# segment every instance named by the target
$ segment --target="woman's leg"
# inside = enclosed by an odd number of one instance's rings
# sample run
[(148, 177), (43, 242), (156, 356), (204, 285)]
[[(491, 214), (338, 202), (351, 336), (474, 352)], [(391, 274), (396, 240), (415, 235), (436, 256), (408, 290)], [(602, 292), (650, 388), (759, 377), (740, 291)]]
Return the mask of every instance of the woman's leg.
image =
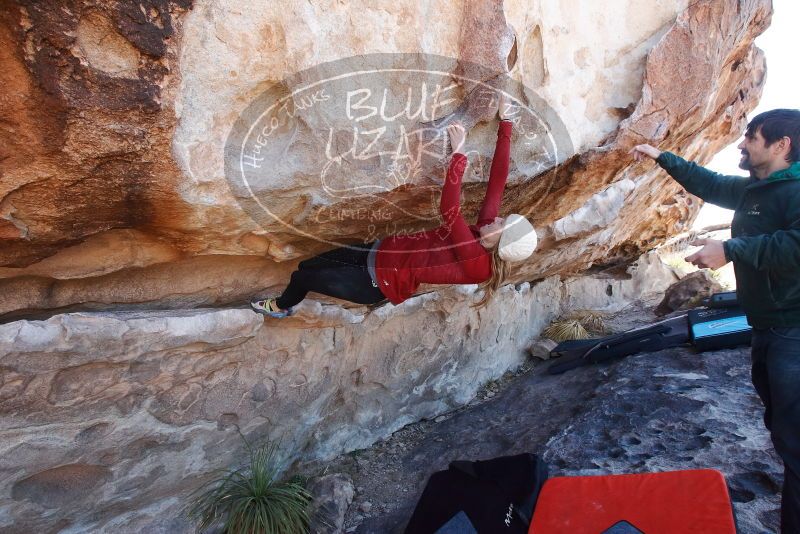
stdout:
[(298, 270), (326, 268), (335, 268), (345, 266), (355, 266), (364, 267), (367, 263), (367, 257), (371, 248), (373, 243), (337, 248), (300, 262), (298, 266)]
[(290, 283), (283, 293), (275, 302), (280, 308), (285, 310), (301, 302), (309, 291), (312, 291), (337, 298), (361, 304), (373, 304), (381, 301), (386, 298), (378, 288), (374, 286), (366, 268), (350, 266), (342, 264), (340, 266), (325, 268), (321, 267), (300, 269), (294, 272), (291, 277)]

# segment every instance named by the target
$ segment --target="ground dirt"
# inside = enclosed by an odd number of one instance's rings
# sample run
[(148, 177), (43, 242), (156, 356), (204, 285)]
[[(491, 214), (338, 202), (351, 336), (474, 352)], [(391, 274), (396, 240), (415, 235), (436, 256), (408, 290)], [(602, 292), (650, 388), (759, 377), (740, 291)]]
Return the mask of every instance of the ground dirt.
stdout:
[[(409, 425), (368, 449), (354, 451), (325, 464), (305, 466), (308, 472), (345, 473), (352, 478), (356, 492), (345, 518), (344, 531), (362, 534), (402, 532), (430, 475), (457, 459), (474, 460), (527, 452), (541, 455), (549, 466), (551, 476), (647, 472), (710, 467), (722, 471), (727, 479), (741, 534), (778, 531), (782, 466), (772, 447), (761, 419), (763, 409), (749, 381), (749, 349), (745, 347), (698, 354), (686, 346), (653, 353), (639, 354), (608, 363), (583, 367), (555, 376), (546, 373), (547, 362), (531, 361), (499, 380), (486, 385), (469, 405), (439, 417)], [(634, 306), (606, 320), (610, 330), (617, 332), (658, 320), (650, 309)]]

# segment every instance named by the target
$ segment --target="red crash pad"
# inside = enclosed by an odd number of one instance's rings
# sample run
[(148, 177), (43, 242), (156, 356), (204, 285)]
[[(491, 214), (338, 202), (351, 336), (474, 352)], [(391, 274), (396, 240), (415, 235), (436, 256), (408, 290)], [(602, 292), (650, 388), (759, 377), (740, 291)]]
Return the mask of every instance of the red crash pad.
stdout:
[(546, 481), (540, 494), (528, 534), (600, 534), (624, 520), (644, 534), (700, 533), (705, 534), (736, 534), (732, 508), (724, 477), (719, 471), (707, 469), (657, 473), (572, 477), (555, 477)]

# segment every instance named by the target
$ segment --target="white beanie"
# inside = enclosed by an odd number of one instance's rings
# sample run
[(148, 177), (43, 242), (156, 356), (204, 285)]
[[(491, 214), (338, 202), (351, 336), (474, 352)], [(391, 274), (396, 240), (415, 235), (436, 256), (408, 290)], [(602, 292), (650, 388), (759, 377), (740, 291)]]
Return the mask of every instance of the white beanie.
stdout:
[(499, 255), (502, 260), (512, 262), (518, 262), (529, 258), (536, 248), (538, 240), (536, 232), (530, 222), (524, 216), (517, 214), (511, 214), (506, 217), (500, 239), (499, 244)]

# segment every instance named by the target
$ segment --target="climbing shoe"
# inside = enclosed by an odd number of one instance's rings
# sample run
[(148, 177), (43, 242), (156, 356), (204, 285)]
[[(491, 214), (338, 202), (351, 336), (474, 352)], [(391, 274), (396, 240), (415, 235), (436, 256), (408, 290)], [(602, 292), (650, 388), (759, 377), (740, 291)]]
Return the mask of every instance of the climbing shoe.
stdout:
[(275, 318), (283, 318), (292, 315), (292, 309), (284, 310), (279, 309), (275, 303), (275, 298), (268, 298), (266, 299), (254, 299), (250, 301), (250, 307), (257, 313)]

